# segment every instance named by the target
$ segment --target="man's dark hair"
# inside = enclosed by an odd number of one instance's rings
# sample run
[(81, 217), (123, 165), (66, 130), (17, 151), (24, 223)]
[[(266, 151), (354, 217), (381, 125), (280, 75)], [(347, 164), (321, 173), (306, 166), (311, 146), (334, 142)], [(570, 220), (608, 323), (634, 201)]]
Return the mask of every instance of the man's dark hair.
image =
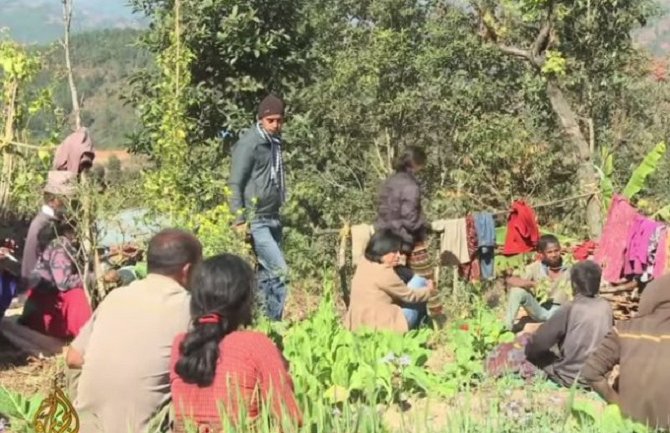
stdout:
[(365, 251), (365, 258), (372, 262), (381, 263), (382, 257), (389, 253), (400, 252), (403, 248), (404, 243), (401, 237), (400, 237), (389, 230), (382, 230), (374, 233), (367, 245)]
[(413, 166), (421, 166), (425, 165), (427, 158), (426, 153), (422, 149), (418, 147), (413, 146), (407, 148), (403, 153), (396, 161), (394, 165), (394, 169), (398, 172), (407, 172)]
[(571, 274), (571, 281), (573, 289), (573, 293), (589, 297), (594, 297), (598, 294), (601, 281), (602, 270), (594, 261), (585, 261), (576, 264), (572, 267)]
[(185, 231), (177, 229), (166, 229), (153, 236), (149, 243), (147, 253), (147, 272), (168, 276), (178, 274), (185, 265), (198, 263), (202, 257), (202, 248), (201, 244), (195, 236)]
[(538, 243), (537, 248), (540, 253), (542, 253), (546, 252), (550, 245), (555, 245), (560, 246), (560, 243), (557, 237), (553, 235), (549, 234), (545, 235), (542, 235), (539, 240)]

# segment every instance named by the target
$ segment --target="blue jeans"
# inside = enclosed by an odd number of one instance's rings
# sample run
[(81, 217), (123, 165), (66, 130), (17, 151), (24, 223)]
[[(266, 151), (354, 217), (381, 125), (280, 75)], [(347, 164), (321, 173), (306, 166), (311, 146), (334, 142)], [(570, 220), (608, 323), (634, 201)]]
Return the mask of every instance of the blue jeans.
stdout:
[(277, 219), (258, 219), (249, 224), (254, 248), (260, 267), (258, 275), (258, 287), (260, 300), (265, 310), (266, 315), (272, 320), (279, 321), (282, 317), (287, 295), (288, 268), (281, 249), (282, 239), (282, 229), (281, 222)]
[[(406, 303), (402, 305), (402, 311), (408, 323), (408, 329), (414, 329), (418, 327), (421, 321), (427, 314), (426, 303), (418, 303), (414, 304)], [(408, 288), (412, 289), (412, 290), (425, 288), (427, 283), (426, 279), (415, 274), (407, 284)]]

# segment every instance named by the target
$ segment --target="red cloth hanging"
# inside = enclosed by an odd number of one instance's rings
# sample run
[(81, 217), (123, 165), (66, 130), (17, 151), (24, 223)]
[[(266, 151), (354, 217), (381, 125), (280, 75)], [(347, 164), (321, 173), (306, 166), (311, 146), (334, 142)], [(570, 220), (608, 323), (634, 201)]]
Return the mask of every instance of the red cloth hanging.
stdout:
[(513, 255), (531, 252), (534, 250), (539, 240), (540, 234), (536, 216), (534, 210), (523, 201), (518, 200), (513, 203), (508, 219), (508, 223), (506, 239), (503, 250), (503, 255)]
[(587, 260), (590, 256), (594, 254), (597, 248), (598, 244), (592, 240), (588, 240), (574, 247), (572, 253), (575, 260), (582, 261)]

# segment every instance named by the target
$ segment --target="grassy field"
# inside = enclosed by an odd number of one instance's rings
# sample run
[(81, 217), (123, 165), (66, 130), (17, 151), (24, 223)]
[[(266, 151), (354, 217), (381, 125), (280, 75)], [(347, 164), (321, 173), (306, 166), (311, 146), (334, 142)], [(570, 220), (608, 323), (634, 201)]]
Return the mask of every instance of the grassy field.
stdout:
[[(542, 379), (526, 382), (514, 375), (495, 379), (484, 374), (483, 360), (492, 347), (503, 341), (509, 341), (512, 336), (504, 331), (500, 322), (500, 307), (491, 307), (482, 300), (489, 297), (464, 290), (459, 299), (448, 299), (450, 321), (443, 329), (437, 330), (427, 327), (402, 337), (394, 334), (364, 332), (354, 334), (342, 328), (340, 319), (343, 307), (333, 289), (334, 285), (326, 280), (320, 295), (302, 290), (294, 290), (288, 309), (288, 320), (278, 325), (260, 321), (256, 327), (270, 335), (281, 348), (290, 365), (297, 397), (304, 416), (303, 432), (466, 432), (479, 433), (522, 432), (627, 432), (644, 430), (622, 419), (616, 407), (607, 407), (595, 394), (581, 390), (562, 389)], [(53, 377), (62, 370), (62, 359), (30, 360), (15, 357), (2, 365), (1, 378), (0, 410), (12, 423), (11, 431), (31, 432), (30, 421)], [(252, 427), (243, 425), (225, 431), (249, 431)], [(259, 429), (264, 432), (277, 431), (268, 424)]]

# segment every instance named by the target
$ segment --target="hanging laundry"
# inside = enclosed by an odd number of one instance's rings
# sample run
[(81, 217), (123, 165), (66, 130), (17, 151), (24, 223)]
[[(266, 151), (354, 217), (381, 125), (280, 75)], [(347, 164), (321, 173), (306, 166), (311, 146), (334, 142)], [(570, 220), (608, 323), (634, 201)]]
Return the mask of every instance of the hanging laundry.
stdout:
[(56, 148), (52, 170), (59, 171), (63, 170), (78, 174), (85, 168), (91, 168), (95, 155), (95, 151), (91, 136), (87, 128), (80, 128), (65, 138), (65, 140)]
[(496, 244), (495, 222), (491, 213), (484, 212), (475, 214), (474, 219), (477, 234), (478, 244), (478, 253), (482, 279), (489, 280), (495, 278), (494, 259), (494, 255)]
[(668, 263), (668, 226), (663, 225), (663, 229), (661, 233), (658, 247), (656, 257), (656, 262), (653, 274), (654, 278), (658, 278), (665, 274)]
[(589, 259), (595, 252), (597, 248), (598, 244), (592, 240), (588, 240), (576, 246), (572, 250), (573, 258), (578, 261), (583, 261)]
[(355, 267), (357, 265), (363, 255), (364, 255), (365, 249), (372, 235), (374, 230), (372, 225), (362, 224), (351, 226), (352, 245), (351, 249), (352, 263)]
[(513, 203), (508, 220), (508, 224), (506, 240), (504, 245), (503, 254), (508, 255), (513, 255), (530, 252), (534, 250), (540, 237), (539, 229), (535, 212), (524, 201), (518, 200)]
[(469, 258), (469, 262), (459, 266), (459, 275), (462, 279), (473, 282), (477, 282), (480, 281), (481, 274), (480, 269), (480, 264), (477, 258), (478, 256), (478, 240), (474, 216), (469, 214), (466, 218), (466, 228), (468, 248)]
[(641, 275), (639, 279), (641, 283), (648, 283), (653, 279), (653, 275), (655, 266), (657, 249), (658, 249), (660, 233), (655, 230), (651, 238), (647, 247), (648, 253), (647, 252), (646, 262), (643, 266), (644, 270)]
[(610, 282), (617, 282), (621, 279), (625, 261), (625, 253), (629, 238), (628, 236), (635, 220), (639, 214), (626, 198), (620, 195), (615, 195), (612, 200), (608, 213), (607, 220), (600, 239), (598, 247), (595, 252), (594, 259), (603, 268), (603, 272), (602, 276), (603, 280)]
[(657, 252), (664, 229), (664, 225), (644, 216), (638, 215), (635, 219), (628, 237), (629, 238), (625, 255), (624, 274), (628, 276), (640, 276), (640, 281), (644, 283), (648, 282), (653, 278), (655, 270)]
[(434, 231), (441, 232), (440, 245), (440, 255), (442, 264), (447, 265), (452, 265), (456, 266), (470, 261), (470, 257), (468, 249), (467, 236), (467, 225), (465, 217), (460, 219), (442, 220), (435, 221), (431, 224)]

